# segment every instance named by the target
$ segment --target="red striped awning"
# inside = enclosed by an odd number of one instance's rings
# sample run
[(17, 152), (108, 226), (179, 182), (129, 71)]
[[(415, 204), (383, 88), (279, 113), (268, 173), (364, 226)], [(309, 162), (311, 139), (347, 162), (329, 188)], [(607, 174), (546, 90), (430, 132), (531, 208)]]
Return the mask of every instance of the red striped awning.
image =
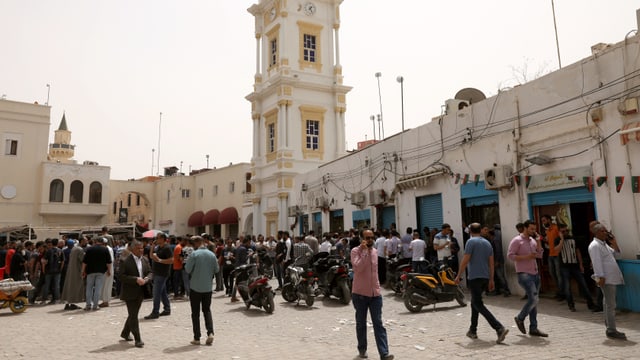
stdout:
[(630, 122), (632, 123), (625, 124), (622, 128), (620, 132), (621, 140), (622, 145), (626, 145), (629, 141), (633, 141), (640, 142), (640, 122)]
[(204, 212), (202, 211), (197, 211), (193, 213), (189, 216), (188, 222), (188, 226), (191, 227), (198, 227), (203, 225)]
[(227, 208), (226, 208), (221, 212), (218, 220), (219, 224), (237, 224), (239, 219), (237, 210), (233, 207), (229, 207)]
[(219, 223), (220, 211), (216, 209), (210, 209), (204, 216), (202, 221), (203, 225), (214, 225)]

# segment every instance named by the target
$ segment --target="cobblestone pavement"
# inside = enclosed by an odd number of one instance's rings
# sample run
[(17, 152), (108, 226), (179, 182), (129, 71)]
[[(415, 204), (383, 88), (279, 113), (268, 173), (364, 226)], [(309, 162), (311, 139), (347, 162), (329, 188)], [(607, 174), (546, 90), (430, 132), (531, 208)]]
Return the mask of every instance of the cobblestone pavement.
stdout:
[[(14, 314), (8, 309), (0, 309), (0, 356), (7, 359), (32, 358), (59, 359), (104, 359), (109, 358), (132, 359), (181, 359), (204, 358), (227, 359), (357, 359), (353, 306), (340, 304), (336, 299), (318, 299), (312, 308), (285, 302), (278, 292), (275, 311), (271, 316), (257, 308), (246, 309), (242, 303), (232, 303), (222, 293), (214, 294), (213, 309), (215, 340), (213, 346), (196, 346), (188, 344), (192, 337), (189, 302), (172, 299), (172, 315), (154, 320), (141, 320), (142, 338), (146, 345), (143, 349), (134, 348), (132, 343), (120, 341), (119, 334), (126, 316), (126, 306), (118, 300), (112, 300), (111, 306), (94, 312), (80, 310), (64, 311), (62, 305), (33, 306), (21, 314)], [(391, 351), (397, 359), (498, 359), (507, 358), (532, 359), (640, 359), (640, 314), (619, 312), (617, 318), (618, 328), (627, 334), (628, 342), (606, 339), (602, 313), (590, 313), (583, 302), (577, 304), (578, 312), (569, 312), (566, 304), (542, 298), (539, 307), (539, 328), (551, 335), (547, 338), (535, 338), (520, 334), (512, 320), (524, 302), (518, 296), (485, 298), (486, 305), (510, 331), (502, 345), (495, 344), (496, 334), (481, 316), (477, 341), (464, 336), (469, 326), (470, 307), (460, 307), (454, 302), (438, 304), (435, 311), (430, 307), (417, 314), (408, 312), (400, 298), (383, 289), (384, 297), (383, 316), (388, 333)], [(369, 337), (369, 357), (378, 358), (371, 327)], [(142, 304), (141, 317), (150, 313), (152, 303), (148, 300)]]

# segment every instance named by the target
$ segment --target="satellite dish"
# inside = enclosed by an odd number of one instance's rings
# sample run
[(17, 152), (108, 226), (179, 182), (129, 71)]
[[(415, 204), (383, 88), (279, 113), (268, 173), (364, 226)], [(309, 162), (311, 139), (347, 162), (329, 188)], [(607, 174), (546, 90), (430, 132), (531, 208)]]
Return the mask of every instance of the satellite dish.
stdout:
[(486, 97), (480, 90), (473, 88), (464, 88), (457, 92), (455, 96), (455, 99), (467, 101), (470, 105), (483, 100), (487, 98)]

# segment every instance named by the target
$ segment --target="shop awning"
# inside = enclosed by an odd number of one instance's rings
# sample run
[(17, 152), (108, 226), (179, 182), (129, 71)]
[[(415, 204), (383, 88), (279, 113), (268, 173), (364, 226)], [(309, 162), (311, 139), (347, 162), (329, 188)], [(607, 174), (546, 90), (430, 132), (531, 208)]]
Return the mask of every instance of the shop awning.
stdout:
[(633, 141), (640, 142), (640, 122), (632, 122), (624, 125), (619, 133), (621, 137), (621, 141), (622, 145), (626, 145), (629, 141)]
[(221, 212), (218, 220), (219, 224), (237, 224), (239, 219), (238, 217), (238, 213), (235, 207), (230, 207), (226, 208)]
[(433, 170), (426, 171), (413, 175), (402, 177), (396, 182), (396, 186), (399, 190), (403, 190), (415, 188), (422, 188), (426, 187), (428, 183), (430, 178), (436, 176), (447, 173), (444, 169), (437, 169)]
[(189, 216), (188, 222), (188, 226), (191, 227), (198, 227), (203, 225), (204, 212), (202, 211), (197, 211), (193, 213)]
[(216, 209), (210, 209), (204, 216), (202, 221), (203, 225), (210, 225), (214, 224), (214, 225), (219, 223), (220, 211)]

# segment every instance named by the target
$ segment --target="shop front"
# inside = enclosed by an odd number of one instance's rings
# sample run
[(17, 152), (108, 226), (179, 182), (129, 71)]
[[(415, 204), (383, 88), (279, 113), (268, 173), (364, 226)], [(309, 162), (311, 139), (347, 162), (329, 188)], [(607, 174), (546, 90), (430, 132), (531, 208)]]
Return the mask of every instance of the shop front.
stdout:
[(483, 181), (476, 182), (461, 185), (460, 190), (461, 205), (463, 220), (465, 224), (476, 222), (493, 227), (493, 225), (500, 224), (499, 207), (499, 200), (498, 191), (492, 190), (487, 190)]
[[(550, 215), (554, 224), (566, 224), (576, 241), (576, 245), (582, 255), (585, 269), (590, 269), (590, 261), (587, 250), (591, 239), (589, 228), (589, 223), (596, 219), (595, 202), (593, 186), (589, 187), (584, 184), (583, 177), (591, 177), (591, 167), (583, 167), (579, 168), (532, 176), (527, 189), (530, 218), (538, 224), (538, 230), (543, 236), (545, 231), (541, 224), (541, 216)], [(542, 264), (542, 292), (555, 292), (556, 287), (549, 274), (547, 258), (548, 254), (548, 246), (545, 246), (545, 254)], [(587, 281), (588, 285), (593, 286), (593, 281)], [(590, 276), (587, 270), (586, 277)]]

